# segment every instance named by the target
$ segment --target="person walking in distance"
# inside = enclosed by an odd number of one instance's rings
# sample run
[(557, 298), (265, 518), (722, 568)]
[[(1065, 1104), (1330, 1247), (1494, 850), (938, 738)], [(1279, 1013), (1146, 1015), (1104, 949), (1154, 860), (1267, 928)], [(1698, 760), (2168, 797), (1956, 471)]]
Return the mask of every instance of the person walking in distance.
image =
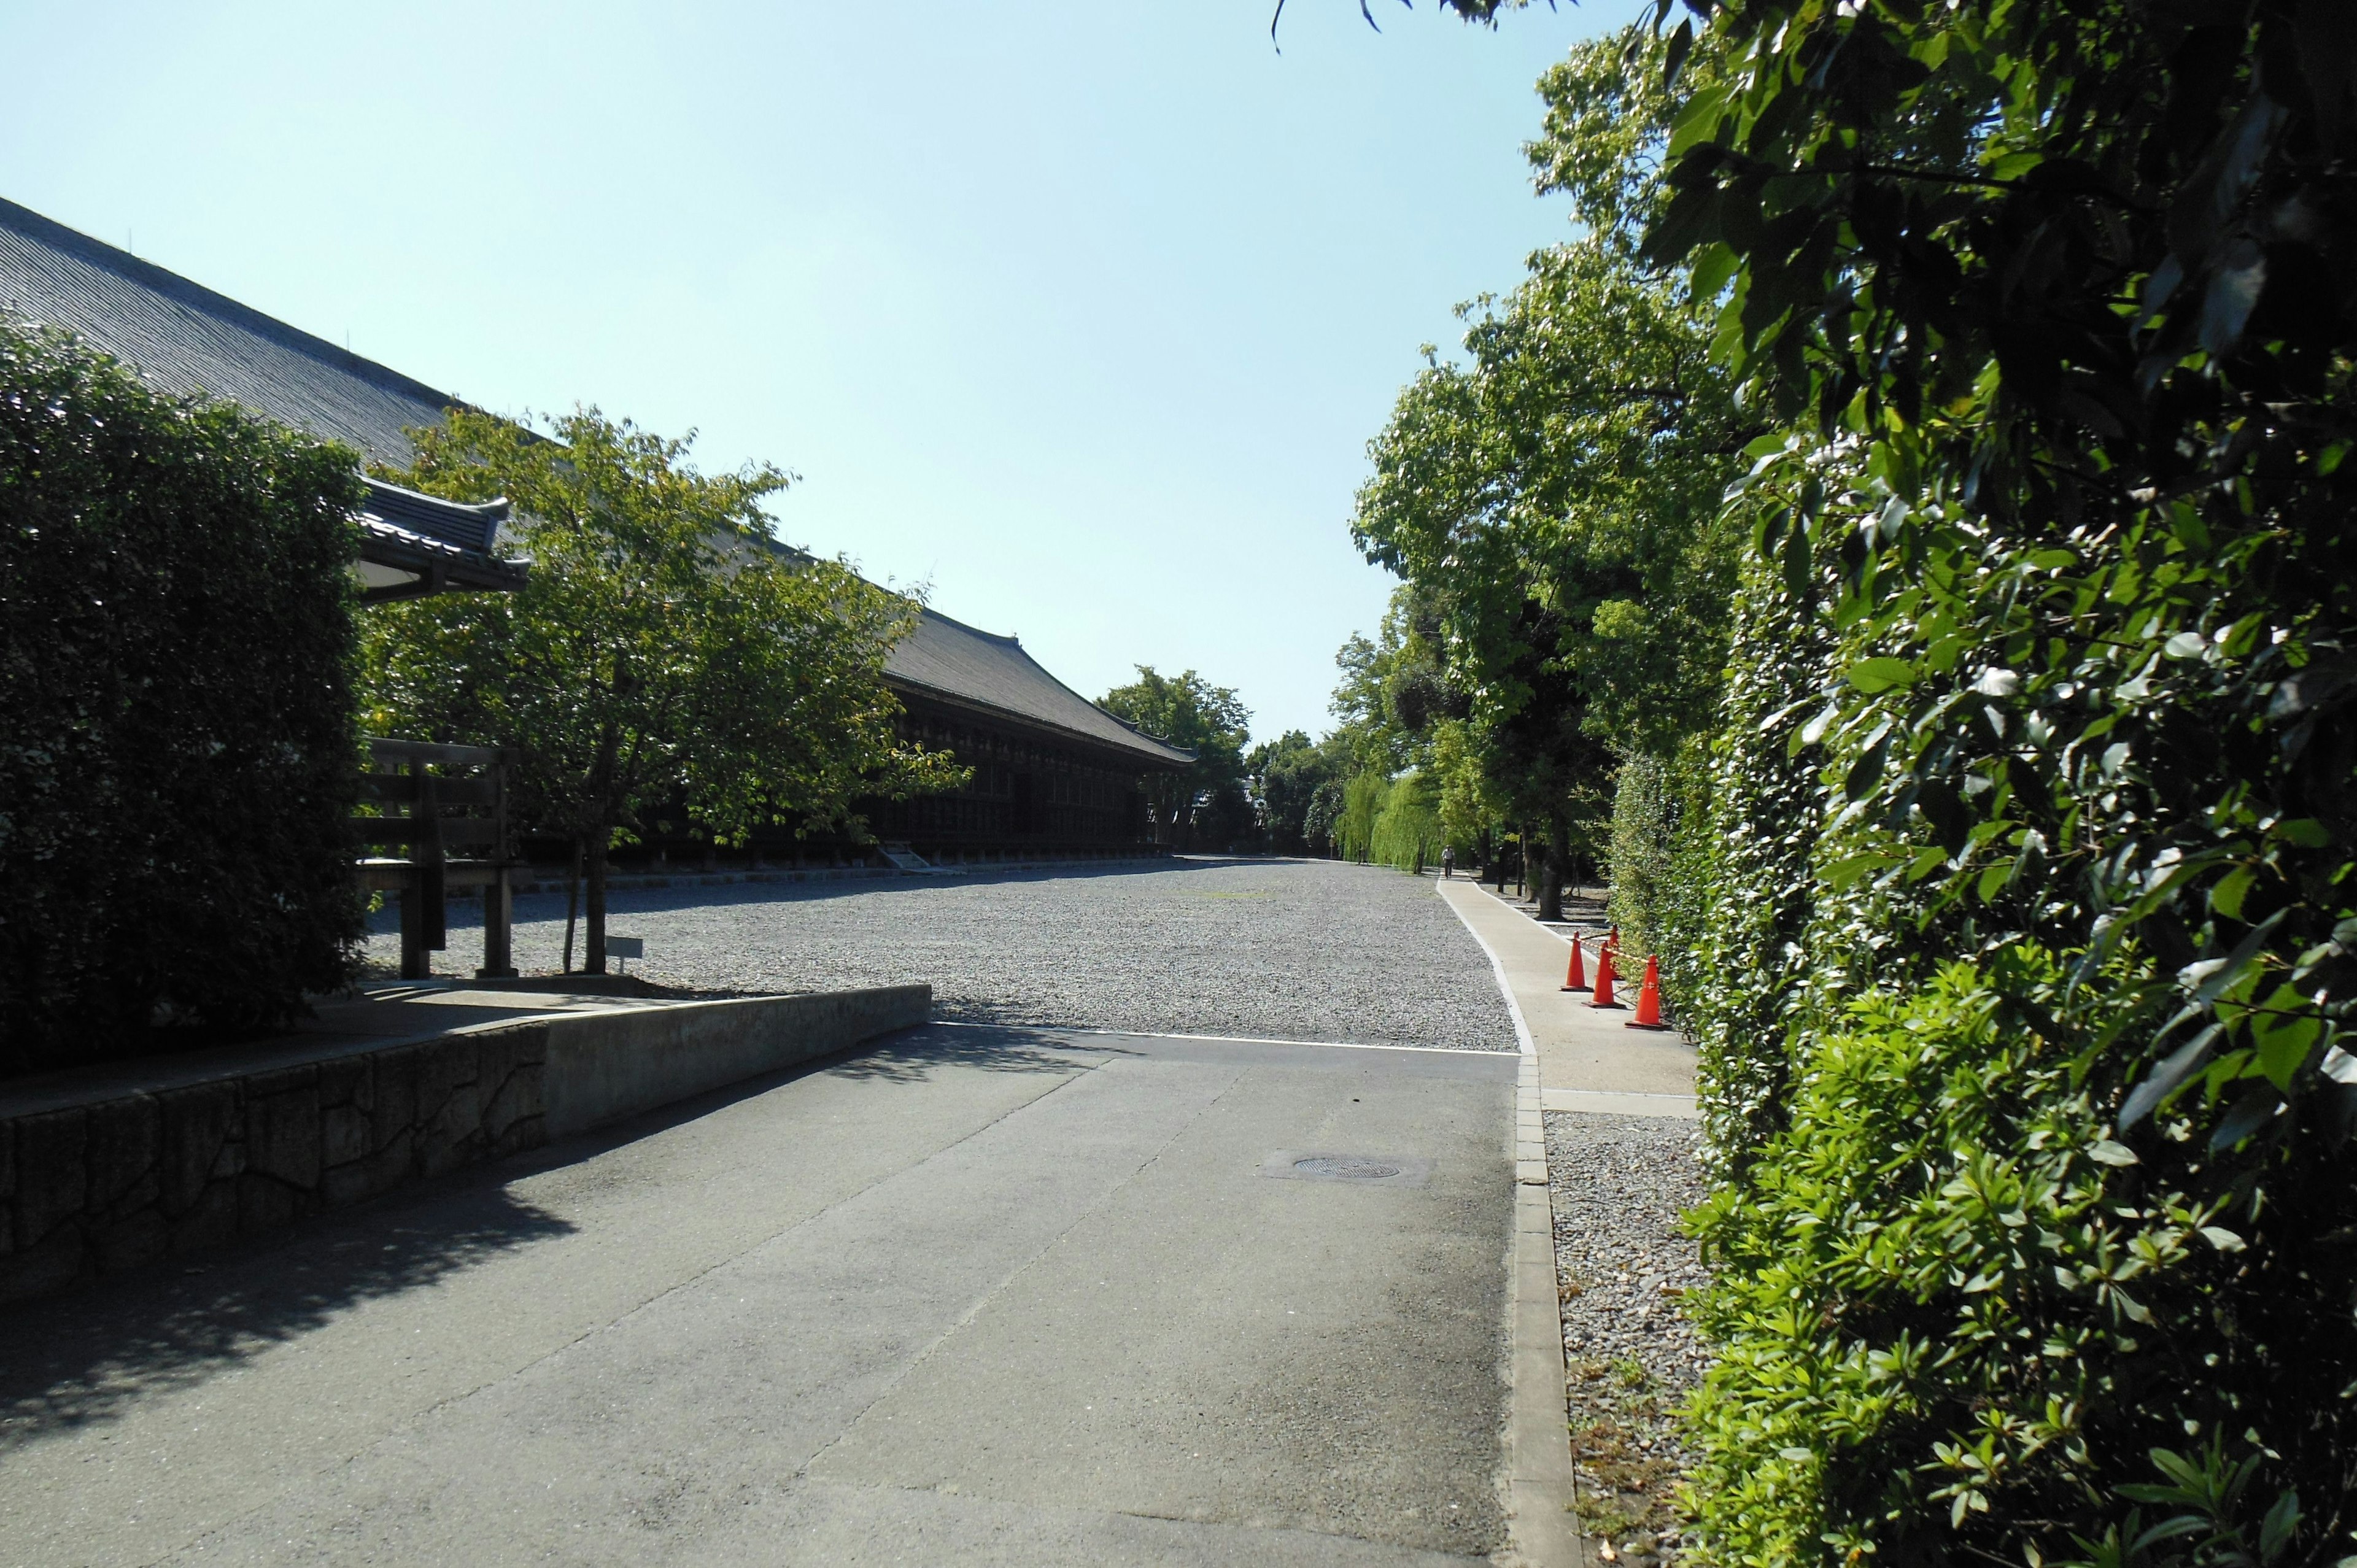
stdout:
[(1441, 862), (1445, 879), (1453, 878), (1453, 871), (1455, 857), (1453, 845), (1444, 847)]

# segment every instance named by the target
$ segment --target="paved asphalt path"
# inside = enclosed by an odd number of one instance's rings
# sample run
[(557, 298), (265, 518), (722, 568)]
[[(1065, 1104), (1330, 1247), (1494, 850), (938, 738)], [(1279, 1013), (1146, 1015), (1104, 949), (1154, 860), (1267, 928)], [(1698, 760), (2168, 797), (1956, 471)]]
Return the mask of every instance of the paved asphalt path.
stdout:
[[(1492, 1052), (1344, 1048), (934, 1025), (839, 1059), (321, 1220), (271, 1242), (0, 1316), (0, 1563), (268, 1563), (1433, 1564), (1482, 1560), (1505, 1541), (1497, 1496), (1514, 1058)], [(1360, 1155), (1403, 1174), (1376, 1180), (1304, 1179), (1296, 1161)]]

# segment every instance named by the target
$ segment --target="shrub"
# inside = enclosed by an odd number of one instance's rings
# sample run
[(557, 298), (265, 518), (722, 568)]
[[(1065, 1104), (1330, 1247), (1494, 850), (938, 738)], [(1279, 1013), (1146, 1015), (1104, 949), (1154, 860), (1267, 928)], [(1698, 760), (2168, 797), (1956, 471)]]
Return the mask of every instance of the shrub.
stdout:
[(282, 1021), (300, 1009), (302, 992), (341, 983), (361, 921), (345, 824), (357, 789), (350, 572), (361, 486), (352, 454), (274, 429), (229, 406), (171, 401), (75, 340), (0, 319), (0, 1073), (22, 1073), (188, 1039), (148, 1034), (156, 1018), (241, 1028)]
[[(1744, 956), (1703, 985), (1705, 1111), (1727, 1183), (1701, 1224), (1722, 1279), (1703, 1311), (1724, 1352), (1696, 1410), (1705, 1555), (1717, 1562), (1838, 1561), (1854, 1549), (1900, 1561), (2088, 1559), (2111, 1564), (2338, 1561), (2353, 1524), (2357, 1192), (2347, 1142), (2357, 1108), (2337, 971), (2356, 941), (2342, 842), (2298, 806), (2330, 820), (2348, 776), (2331, 728), (2302, 734), (2331, 615), (2297, 601), (2300, 584), (2335, 593), (2330, 533), (2271, 538), (2277, 563), (2220, 551), (2194, 519), (2058, 542), (1989, 530), (1926, 485), (1910, 538), (1920, 584), (1873, 600), (1827, 575), (1754, 574), (1738, 620), (1796, 649), (1773, 674), (1738, 668), (1715, 781), (1713, 923), (1720, 953)], [(1883, 477), (1817, 453), (1762, 474), (1764, 497), (1822, 486), (1828, 518), (1878, 516), (1891, 505)]]

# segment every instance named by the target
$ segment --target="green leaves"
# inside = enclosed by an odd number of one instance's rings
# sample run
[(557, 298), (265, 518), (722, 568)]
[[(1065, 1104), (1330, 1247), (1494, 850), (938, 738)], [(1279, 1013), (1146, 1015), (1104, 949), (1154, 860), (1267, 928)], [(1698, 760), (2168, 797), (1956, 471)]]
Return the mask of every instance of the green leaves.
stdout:
[(1877, 656), (1864, 660), (1851, 667), (1847, 673), (1848, 682), (1857, 691), (1870, 694), (1912, 683), (1918, 674), (1910, 660), (1888, 656)]
[(372, 612), (363, 632), (365, 686), (376, 722), (392, 732), (509, 746), (520, 760), (518, 784), (533, 830), (600, 843), (658, 806), (683, 802), (699, 824), (726, 839), (769, 822), (847, 825), (854, 800), (946, 787), (961, 777), (947, 757), (900, 745), (892, 725), (899, 707), (881, 680), (884, 655), (919, 612), (915, 602), (865, 583), (843, 563), (817, 561), (774, 542), (760, 503), (789, 481), (770, 466), (711, 477), (690, 467), (688, 445), (585, 409), (548, 423), (547, 435), (473, 411), (455, 410), (445, 427), (416, 433), (418, 464), (402, 481), (458, 499), (511, 496), (533, 572), (522, 594), (418, 600)]
[(79, 339), (21, 326), (0, 310), (0, 1077), (210, 1043), (220, 1036), (153, 1026), (158, 1016), (244, 1032), (301, 1015), (305, 994), (343, 985), (361, 926), (345, 822), (359, 789), (351, 678), (353, 516), (363, 494), (352, 453), (273, 427), (231, 406), (168, 398)]

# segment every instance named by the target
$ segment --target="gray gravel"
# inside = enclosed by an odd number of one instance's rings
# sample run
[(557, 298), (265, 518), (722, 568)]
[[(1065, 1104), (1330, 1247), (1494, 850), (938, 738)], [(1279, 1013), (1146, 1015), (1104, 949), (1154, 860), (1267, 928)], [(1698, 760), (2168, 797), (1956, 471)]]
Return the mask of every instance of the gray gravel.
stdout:
[[(657, 983), (706, 991), (783, 992), (923, 981), (935, 986), (937, 1016), (953, 1020), (1515, 1050), (1517, 1042), (1486, 955), (1425, 877), (1325, 861), (1180, 859), (1140, 867), (808, 884), (762, 884), (619, 890), (611, 896), (610, 929), (645, 940), (647, 958), (629, 967)], [(516, 900), (515, 961), (526, 973), (558, 972), (564, 931), (564, 897), (539, 894)], [(470, 973), (481, 940), (464, 903), (451, 906), (450, 949), (436, 958), (442, 972)], [(380, 965), (397, 961), (396, 915), (381, 915), (368, 953)]]
[(1592, 1536), (1611, 1540), (1623, 1560), (1674, 1561), (1682, 1545), (1670, 1494), (1690, 1460), (1676, 1437), (1674, 1412), (1709, 1362), (1706, 1349), (1681, 1311), (1680, 1298), (1707, 1280), (1695, 1243), (1677, 1231), (1678, 1216), (1702, 1199), (1706, 1187), (1695, 1159), (1695, 1124), (1682, 1121), (1550, 1112), (1544, 1118), (1568, 1380), (1567, 1410), (1578, 1468), (1579, 1512)]

